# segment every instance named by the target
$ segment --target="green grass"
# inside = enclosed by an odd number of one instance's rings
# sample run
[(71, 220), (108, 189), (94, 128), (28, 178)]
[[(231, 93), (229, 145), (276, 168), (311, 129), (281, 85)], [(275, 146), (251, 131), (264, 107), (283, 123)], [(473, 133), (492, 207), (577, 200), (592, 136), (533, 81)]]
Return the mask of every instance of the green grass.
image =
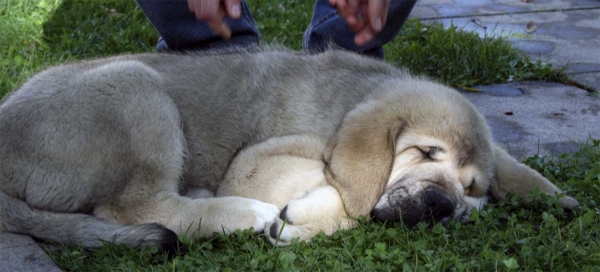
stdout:
[[(13, 89), (36, 72), (54, 64), (68, 61), (119, 54), (151, 51), (156, 41), (157, 32), (139, 9), (136, 9), (134, 0), (118, 1), (86, 1), (38, 0), (5, 0), (0, 3), (0, 55), (0, 97)], [(117, 11), (112, 14), (111, 9)]]
[[(151, 24), (136, 6), (133, 0), (4, 0), (0, 5), (0, 55), (0, 97), (12, 90), (36, 72), (51, 65), (67, 61), (136, 52), (152, 52), (158, 35)], [(463, 32), (455, 27), (446, 30), (440, 25), (423, 25), (420, 21), (412, 20), (406, 23), (403, 33), (386, 46), (386, 61), (405, 67), (415, 73), (428, 75), (452, 86), (468, 89), (477, 85), (520, 81), (533, 79), (578, 84), (569, 80), (563, 72), (564, 68), (557, 69), (540, 61), (532, 62), (524, 55), (510, 47), (509, 43), (502, 39), (489, 37), (480, 38), (476, 34)], [(301, 49), (302, 33), (310, 21), (313, 1), (291, 0), (280, 1), (264, 0), (248, 1), (261, 32), (263, 42), (281, 44), (292, 49)]]
[[(592, 139), (579, 153), (552, 158), (534, 156), (525, 161), (580, 201), (583, 206), (575, 211), (566, 211), (559, 207), (554, 199), (534, 194), (535, 201), (523, 202), (513, 198), (508, 202), (490, 205), (472, 216), (473, 222), (468, 224), (452, 224), (445, 228), (438, 225), (431, 228), (420, 226), (414, 231), (397, 224), (361, 223), (357, 229), (335, 233), (332, 237), (320, 236), (310, 243), (300, 243), (284, 248), (272, 247), (265, 238), (247, 231), (230, 236), (216, 235), (212, 238), (186, 242), (192, 251), (187, 255), (170, 260), (150, 248), (141, 251), (110, 244), (101, 250), (89, 252), (76, 248), (68, 248), (50, 254), (63, 269), (81, 271), (126, 270), (179, 270), (335, 270), (339, 271), (358, 270), (504, 270), (581, 271), (600, 270), (600, 216), (597, 208), (600, 203), (600, 142)], [(158, 34), (131, 0), (3, 0), (0, 5), (0, 96), (8, 93), (37, 71), (61, 62), (135, 52), (152, 52)], [(408, 21), (402, 34), (386, 47), (386, 60), (420, 74), (426, 74), (454, 86), (468, 89), (478, 85), (535, 79), (570, 83), (563, 72), (541, 62), (531, 62), (504, 40), (487, 37), (481, 38), (472, 33), (465, 33), (456, 28), (444, 29), (438, 25), (426, 26), (417, 21)], [(253, 0), (248, 2), (261, 30), (263, 42), (277, 42), (293, 49), (300, 49), (303, 31), (310, 20), (312, 1), (283, 1)]]
[(443, 82), (455, 87), (468, 89), (472, 86), (528, 80), (542, 80), (547, 81), (570, 82), (563, 72), (565, 68), (556, 70), (550, 65), (540, 61), (532, 62), (519, 51), (515, 50), (504, 38), (496, 37), (479, 37), (476, 33), (464, 32), (455, 26), (445, 29), (442, 24), (425, 25), (419, 21), (410, 21), (406, 26), (402, 34), (392, 43), (386, 46), (387, 60), (399, 66), (405, 66), (415, 73), (422, 73), (434, 78), (438, 78)]
[(555, 158), (530, 157), (526, 162), (558, 184), (581, 202), (582, 207), (574, 211), (563, 210), (553, 198), (532, 191), (533, 201), (525, 201), (512, 197), (506, 202), (491, 204), (471, 216), (473, 222), (467, 224), (453, 223), (446, 227), (437, 224), (431, 228), (419, 224), (413, 231), (400, 224), (381, 224), (362, 222), (357, 229), (337, 232), (331, 237), (320, 235), (310, 243), (301, 242), (288, 247), (272, 247), (263, 235), (253, 235), (250, 231), (238, 232), (233, 236), (216, 235), (212, 238), (186, 242), (191, 247), (191, 254), (169, 260), (151, 248), (141, 251), (117, 245), (108, 245), (103, 249), (93, 252), (71, 248), (51, 255), (62, 268), (69, 270), (103, 271), (126, 270), (182, 271), (199, 269), (205, 271), (278, 270), (369, 271), (387, 271), (410, 270), (423, 271), (466, 270), (503, 271), (515, 268), (524, 271), (598, 271), (600, 267), (600, 212), (597, 208), (600, 201), (600, 141), (594, 140), (574, 155), (565, 155)]

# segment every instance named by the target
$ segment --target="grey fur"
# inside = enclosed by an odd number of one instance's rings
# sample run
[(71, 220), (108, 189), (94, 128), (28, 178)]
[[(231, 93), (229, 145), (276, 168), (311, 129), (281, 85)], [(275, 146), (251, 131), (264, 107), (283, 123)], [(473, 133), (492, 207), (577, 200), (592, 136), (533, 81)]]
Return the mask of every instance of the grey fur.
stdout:
[[(430, 95), (427, 90), (441, 85), (413, 77), (382, 62), (339, 51), (310, 56), (275, 50), (267, 52), (196, 55), (147, 54), (124, 56), (70, 64), (51, 68), (35, 76), (7, 98), (0, 108), (0, 230), (25, 234), (51, 241), (82, 244), (90, 248), (102, 246), (98, 239), (121, 242), (131, 246), (173, 244), (173, 232), (152, 223), (160, 223), (178, 234), (207, 235), (221, 229), (253, 227), (260, 230), (273, 221), (282, 207), (234, 196), (191, 200), (180, 195), (198, 188), (214, 193), (218, 190), (231, 162), (239, 152), (270, 139), (292, 135), (309, 135), (316, 147), (315, 155), (305, 155), (319, 161), (324, 148), (340, 130), (343, 119), (359, 105), (391, 95), (399, 99), (407, 93)], [(459, 151), (460, 164), (476, 165), (491, 174), (489, 130), (472, 106), (458, 95), (444, 89), (445, 94), (465, 118), (456, 130), (431, 130), (432, 136), (444, 138), (447, 133), (458, 133), (452, 143)], [(412, 126), (436, 126), (429, 121), (446, 118), (438, 114), (417, 110), (405, 117), (414, 118)], [(370, 200), (362, 210), (370, 211), (376, 203)], [(244, 188), (259, 188), (257, 183)], [(470, 124), (475, 132), (465, 130)], [(346, 193), (341, 189), (340, 193), (345, 200)], [(260, 190), (279, 190), (275, 187)]]

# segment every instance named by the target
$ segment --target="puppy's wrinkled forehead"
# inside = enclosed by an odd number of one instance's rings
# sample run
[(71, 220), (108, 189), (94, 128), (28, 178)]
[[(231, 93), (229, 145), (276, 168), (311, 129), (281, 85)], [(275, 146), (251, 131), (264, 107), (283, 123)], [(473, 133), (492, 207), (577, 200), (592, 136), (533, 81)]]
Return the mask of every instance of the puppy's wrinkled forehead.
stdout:
[(446, 152), (451, 152), (456, 160), (459, 168), (474, 164), (486, 168), (489, 163), (493, 160), (489, 156), (491, 153), (491, 135), (485, 121), (477, 116), (472, 117), (450, 118), (440, 122), (434, 126), (420, 126), (418, 125), (407, 128), (406, 135), (401, 135), (399, 140), (405, 137), (409, 138), (405, 143), (410, 143), (424, 145), (429, 145), (433, 147), (443, 148)]
[(414, 105), (407, 106), (410, 110), (405, 117), (406, 122), (404, 131), (400, 138), (413, 136), (409, 143), (445, 147), (448, 152), (451, 148), (460, 168), (461, 167), (472, 164), (484, 163), (492, 158), (484, 158), (491, 153), (491, 134), (485, 119), (478, 112), (471, 103), (466, 100), (461, 94), (452, 89), (439, 86), (430, 90), (419, 92), (409, 99), (422, 100), (418, 107)]
[(451, 183), (456, 190), (464, 190), (466, 195), (484, 195), (487, 191), (492, 174), (491, 167), (492, 157), (489, 152), (485, 155), (490, 148), (488, 142), (484, 140), (480, 143), (465, 143), (451, 137), (435, 137), (408, 130), (401, 134), (396, 143), (395, 159), (388, 185), (395, 182), (398, 178), (408, 175), (419, 175), (421, 179), (439, 183)]

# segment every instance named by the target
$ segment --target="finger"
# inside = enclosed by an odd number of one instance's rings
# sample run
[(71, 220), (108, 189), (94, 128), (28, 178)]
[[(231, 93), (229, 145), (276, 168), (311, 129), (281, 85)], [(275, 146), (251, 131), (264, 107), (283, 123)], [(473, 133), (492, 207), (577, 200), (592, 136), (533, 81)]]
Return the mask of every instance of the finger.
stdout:
[(220, 29), (218, 33), (220, 37), (224, 39), (225, 40), (229, 40), (231, 37), (231, 31), (227, 24), (224, 22), (223, 22)]
[(359, 32), (362, 28), (363, 27), (362, 20), (358, 20), (360, 19), (353, 16), (348, 16), (350, 17), (346, 17), (346, 20), (347, 24), (352, 31), (355, 32)]
[(357, 33), (361, 32), (368, 24), (368, 17), (367, 15), (365, 6), (361, 3), (358, 8), (360, 10), (359, 14), (358, 14), (352, 18), (356, 22), (353, 31)]
[[(338, 15), (340, 12), (341, 11), (345, 13), (347, 12), (347, 5), (346, 0), (341, 0), (337, 1), (333, 0), (334, 4), (333, 5), (338, 11)], [(330, 4), (331, 6), (331, 2), (330, 0)]]
[(336, 9), (339, 16), (345, 18), (347, 15), (348, 10), (347, 9), (346, 0), (330, 0), (330, 6), (335, 9)]
[[(218, 1), (200, 0), (204, 2), (202, 6), (202, 10), (200, 11), (200, 15), (198, 19), (206, 22), (210, 29), (218, 35), (227, 40), (230, 36), (230, 32), (229, 28), (223, 21), (225, 14), (224, 7), (220, 6)], [(214, 11), (213, 8), (217, 8)]]
[(372, 0), (368, 2), (368, 11), (369, 22), (373, 30), (377, 32), (381, 31), (382, 27), (382, 14), (384, 5), (384, 1), (380, 0)]
[(359, 31), (359, 27), (357, 27), (357, 21), (354, 15), (352, 15), (349, 11), (348, 6), (346, 0), (331, 0), (329, 4), (333, 6), (332, 7), (336, 8), (337, 12), (340, 17), (345, 19), (347, 24), (352, 31), (355, 32)]
[(346, 11), (343, 17), (346, 17), (345, 18), (348, 25), (353, 32), (359, 32), (363, 27), (363, 22), (359, 15), (360, 6), (361, 6), (360, 0), (350, 0), (346, 3), (343, 3), (347, 6), (345, 7)]
[(220, 34), (222, 26), (223, 17), (220, 13), (221, 8), (220, 5), (219, 0), (198, 0), (198, 2), (202, 2), (202, 4), (196, 6), (196, 16), (198, 20), (204, 20), (207, 24), (215, 33)]
[(231, 31), (227, 24), (223, 21), (225, 15), (225, 11), (223, 7), (221, 7), (218, 11), (214, 18), (209, 21), (206, 21), (210, 28), (218, 35), (222, 38), (226, 40), (230, 38), (231, 36)]
[(213, 20), (216, 16), (218, 12), (219, 8), (219, 0), (196, 0), (195, 3), (195, 10), (196, 18), (199, 20), (208, 21)]
[(376, 34), (375, 30), (374, 30), (369, 26), (371, 25), (366, 25), (361, 32), (357, 33), (354, 40), (356, 45), (358, 46), (362, 46), (373, 40)]
[(355, 17), (358, 16), (358, 15), (360, 0), (348, 0), (347, 3), (345, 3), (347, 6), (347, 12), (346, 16), (351, 16)]
[(194, 13), (196, 17), (197, 20), (204, 20), (206, 19), (202, 18), (203, 14), (202, 13), (202, 1), (204, 0), (194, 0)]
[(238, 19), (241, 15), (241, 0), (225, 0), (225, 8), (227, 12), (228, 16), (234, 19)]
[(195, 13), (195, 2), (197, 1), (193, 0), (189, 0), (187, 1), (188, 5), (188, 8), (190, 12)]
[(224, 7), (221, 7), (219, 10), (218, 14), (221, 25), (219, 32), (217, 32), (222, 38), (226, 40), (230, 39), (231, 35), (231, 31), (229, 27), (224, 21), (225, 14), (226, 12)]
[(385, 26), (387, 21), (388, 12), (389, 10), (390, 0), (385, 0), (384, 3), (382, 17), (382, 30)]

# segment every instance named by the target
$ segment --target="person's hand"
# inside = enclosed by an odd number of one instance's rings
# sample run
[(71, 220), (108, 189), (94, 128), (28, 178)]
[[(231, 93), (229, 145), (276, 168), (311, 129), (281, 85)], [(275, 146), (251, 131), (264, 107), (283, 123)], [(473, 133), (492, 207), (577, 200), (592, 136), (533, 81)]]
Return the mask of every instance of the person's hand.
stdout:
[(329, 4), (333, 7), (337, 9), (338, 13), (341, 17), (345, 18), (348, 25), (352, 31), (356, 32), (354, 41), (357, 46), (361, 46), (367, 43), (373, 39), (377, 33), (381, 31), (386, 22), (390, 0), (329, 0)]
[(231, 29), (225, 24), (223, 20), (226, 15), (234, 19), (238, 19), (241, 14), (241, 0), (188, 0), (188, 7), (191, 12), (195, 14), (196, 18), (201, 21), (205, 21), (213, 31), (224, 39), (229, 39), (231, 36)]

